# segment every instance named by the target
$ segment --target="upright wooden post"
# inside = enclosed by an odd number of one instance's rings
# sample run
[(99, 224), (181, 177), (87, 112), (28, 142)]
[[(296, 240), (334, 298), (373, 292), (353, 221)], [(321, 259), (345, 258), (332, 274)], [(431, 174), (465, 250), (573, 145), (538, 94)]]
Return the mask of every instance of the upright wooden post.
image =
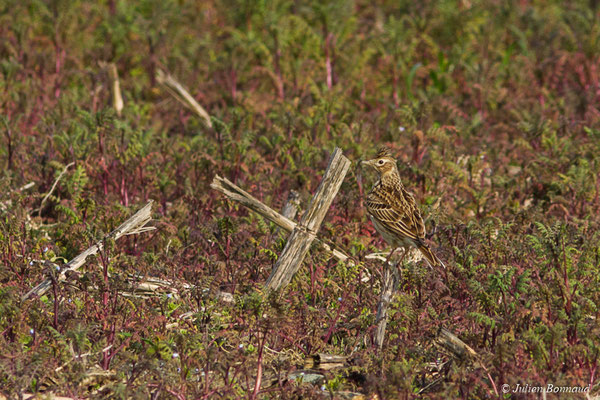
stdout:
[[(376, 259), (384, 262), (381, 283), (381, 289), (380, 296), (377, 307), (376, 321), (377, 325), (374, 341), (376, 346), (381, 349), (383, 345), (388, 319), (388, 309), (393, 297), (398, 290), (398, 285), (400, 277), (399, 272), (399, 267), (402, 267), (397, 262), (393, 263), (383, 256), (385, 253), (367, 255), (366, 259)], [(408, 263), (416, 263), (422, 258), (422, 254), (415, 248), (402, 250), (408, 252), (404, 258)]]
[(332, 202), (338, 191), (351, 163), (342, 153), (341, 148), (335, 148), (324, 176), (307, 210), (303, 215), (301, 220), (293, 230), (279, 259), (266, 283), (267, 289), (276, 290), (286, 286), (300, 267), (304, 258), (308, 251)]
[(378, 302), (378, 307), (376, 316), (377, 328), (376, 327), (375, 342), (376, 346), (381, 349), (384, 341), (388, 318), (388, 312), (389, 305), (395, 293), (399, 278), (397, 269), (397, 265), (393, 265), (388, 262), (384, 267), (381, 288), (380, 299)]

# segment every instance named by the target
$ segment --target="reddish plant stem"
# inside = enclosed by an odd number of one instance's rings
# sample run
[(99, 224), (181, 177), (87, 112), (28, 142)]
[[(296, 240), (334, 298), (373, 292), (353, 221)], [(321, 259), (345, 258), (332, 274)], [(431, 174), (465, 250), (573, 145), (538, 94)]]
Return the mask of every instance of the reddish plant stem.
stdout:
[(60, 47), (59, 43), (58, 34), (58, 30), (55, 28), (54, 48), (55, 46), (55, 70), (54, 89), (54, 93), (55, 99), (58, 99), (60, 95), (60, 77), (63, 61), (66, 51)]
[(7, 139), (7, 154), (8, 158), (7, 163), (7, 168), (8, 170), (12, 170), (13, 161), (13, 157), (12, 136), (12, 132), (8, 124), (8, 119), (4, 120), (5, 128), (5, 135)]
[(330, 338), (334, 331), (334, 329), (339, 318), (341, 313), (342, 308), (344, 303), (342, 301), (339, 306), (335, 317), (331, 323), (329, 328), (326, 334), (323, 338), (323, 340), (326, 344), (328, 342)]
[(331, 44), (333, 40), (333, 34), (329, 33), (326, 37), (325, 50), (326, 75), (326, 79), (327, 89), (331, 89), (333, 85), (333, 67)]
[(257, 374), (254, 388), (253, 392), (251, 396), (251, 400), (255, 400), (257, 397), (261, 387), (263, 367), (262, 363), (263, 359), (263, 353), (267, 335), (266, 330), (263, 334), (262, 340), (259, 339), (259, 343), (257, 369)]
[(234, 103), (237, 96), (237, 76), (236, 69), (232, 68), (229, 75), (230, 81), (230, 88), (232, 99)]
[(399, 105), (398, 83), (398, 77), (396, 71), (395, 66), (392, 66), (392, 80), (393, 96), (393, 100), (396, 107), (400, 106)]
[(53, 319), (54, 330), (55, 328), (58, 332), (58, 312), (59, 308), (58, 291), (58, 283), (55, 278), (54, 280), (53, 278), (52, 282), (54, 299), (53, 310), (54, 314)]
[(275, 73), (277, 77), (278, 88), (278, 95), (280, 100), (284, 100), (285, 95), (284, 86), (281, 69), (280, 65), (281, 51), (279, 46), (279, 42), (276, 35), (274, 35), (275, 39), (275, 46), (274, 67)]
[(286, 340), (299, 350), (305, 355), (308, 355), (308, 352), (304, 349), (298, 344), (288, 336), (281, 332), (276, 332), (277, 335), (282, 338)]

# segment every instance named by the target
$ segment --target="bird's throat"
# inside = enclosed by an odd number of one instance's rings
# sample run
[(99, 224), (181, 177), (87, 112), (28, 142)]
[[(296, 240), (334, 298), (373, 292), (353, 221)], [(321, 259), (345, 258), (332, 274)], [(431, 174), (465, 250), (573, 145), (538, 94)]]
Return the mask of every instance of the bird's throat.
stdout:
[(381, 174), (380, 179), (380, 185), (384, 187), (401, 187), (403, 186), (400, 178), (397, 172), (392, 170), (388, 172)]

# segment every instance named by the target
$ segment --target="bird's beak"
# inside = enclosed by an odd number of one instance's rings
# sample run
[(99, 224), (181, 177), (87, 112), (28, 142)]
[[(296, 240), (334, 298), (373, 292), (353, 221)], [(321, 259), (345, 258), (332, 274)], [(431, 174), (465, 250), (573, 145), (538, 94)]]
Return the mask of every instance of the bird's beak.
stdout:
[(361, 166), (368, 166), (373, 167), (373, 165), (372, 160), (367, 160), (369, 161), (363, 161), (361, 162)]

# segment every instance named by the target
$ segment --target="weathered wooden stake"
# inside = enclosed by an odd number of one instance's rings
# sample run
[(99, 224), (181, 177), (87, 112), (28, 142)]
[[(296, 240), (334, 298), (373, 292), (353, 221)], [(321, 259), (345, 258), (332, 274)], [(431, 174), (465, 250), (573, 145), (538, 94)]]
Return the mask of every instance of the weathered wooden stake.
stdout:
[[(211, 188), (221, 192), (228, 198), (239, 203), (263, 216), (287, 232), (292, 232), (297, 224), (285, 216), (280, 214), (263, 203), (227, 179), (216, 175), (211, 184)], [(353, 262), (348, 255), (337, 249), (331, 247), (317, 238), (317, 243), (320, 248), (330, 253), (339, 260), (348, 262), (349, 264)]]
[(398, 271), (396, 265), (392, 265), (388, 262), (384, 267), (381, 286), (381, 290), (376, 317), (377, 325), (375, 339), (375, 343), (378, 348), (381, 349), (384, 341), (388, 318), (387, 312), (391, 301), (396, 291), (396, 287), (399, 280)]
[[(112, 239), (116, 240), (123, 236), (128, 235), (137, 234), (156, 229), (155, 227), (145, 227), (146, 224), (151, 221), (151, 213), (153, 201), (151, 199), (146, 205), (130, 218), (95, 244), (71, 260), (66, 264), (62, 266), (61, 271), (58, 277), (59, 281), (66, 280), (66, 272), (75, 270), (83, 265), (88, 257), (95, 254), (99, 251), (103, 249), (105, 239)], [(40, 296), (46, 292), (52, 285), (52, 280), (48, 278), (21, 297), (23, 301), (34, 295)]]
[[(393, 263), (387, 259), (387, 253), (381, 253), (377, 254), (371, 254), (366, 256), (367, 259), (376, 259), (384, 262), (381, 285), (381, 289), (376, 318), (377, 327), (374, 341), (377, 347), (381, 350), (385, 337), (385, 333), (387, 325), (389, 304), (397, 291), (398, 282), (400, 277), (398, 272), (400, 267), (397, 262)], [(410, 263), (416, 263), (422, 258), (422, 254), (415, 248), (410, 248), (404, 260)]]
[(292, 232), (283, 251), (266, 283), (267, 289), (276, 290), (286, 286), (300, 267), (303, 260), (309, 249), (332, 202), (338, 191), (351, 163), (342, 153), (341, 148), (335, 148), (324, 176), (308, 208)]

